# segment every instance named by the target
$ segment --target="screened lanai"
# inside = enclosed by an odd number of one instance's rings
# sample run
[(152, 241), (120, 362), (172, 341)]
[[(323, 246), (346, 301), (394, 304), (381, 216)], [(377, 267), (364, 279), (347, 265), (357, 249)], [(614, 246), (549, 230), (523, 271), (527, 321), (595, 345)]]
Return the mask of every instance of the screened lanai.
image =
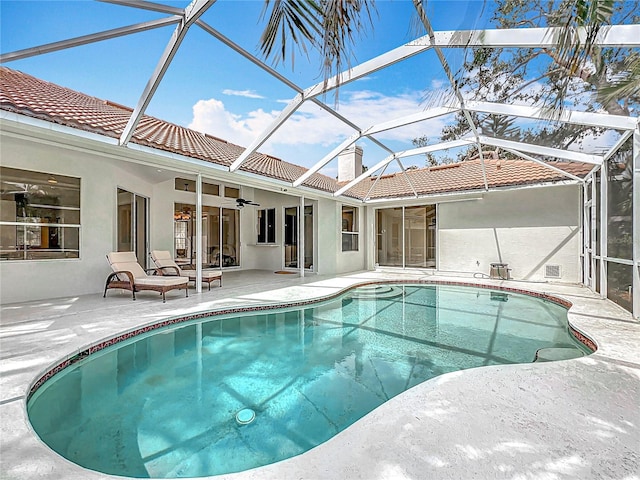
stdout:
[[(493, 2), (469, 2), (460, 16), (442, 15), (444, 2), (381, 2), (367, 14), (371, 19), (355, 53), (335, 71), (323, 72), (296, 69), (296, 62), (320, 65), (322, 59), (314, 50), (282, 45), (282, 56), (297, 58), (293, 64), (259, 52), (257, 37), (248, 35), (244, 27), (259, 20), (263, 2), (244, 2), (242, 10), (231, 2), (204, 1), (159, 3), (122, 0), (101, 1), (99, 9), (112, 15), (85, 28), (69, 29), (70, 34), (39, 24), (39, 33), (17, 37), (4, 29), (11, 42), (3, 41), (2, 64), (46, 78), (47, 58), (63, 66), (67, 76), (106, 76), (109, 63), (104, 59), (112, 52), (120, 69), (110, 88), (128, 91), (120, 96), (86, 92), (135, 106), (116, 144), (123, 149), (134, 148), (131, 141), (145, 114), (186, 124), (189, 118), (172, 106), (182, 101), (187, 108), (206, 93), (190, 94), (221, 77), (237, 77), (238, 95), (251, 105), (254, 116), (239, 120), (215, 102), (195, 104), (219, 114), (216, 122), (196, 122), (195, 113), (189, 128), (226, 138), (216, 126), (226, 121), (239, 129), (259, 117), (253, 129), (243, 129), (242, 146), (225, 170), (242, 181), (243, 168), (256, 152), (278, 152), (279, 157), (303, 167), (286, 186), (299, 195), (303, 208), (305, 191), (315, 173), (335, 177), (340, 153), (356, 146), (363, 150), (361, 174), (339, 183), (330, 194), (356, 204), (395, 207), (402, 201), (415, 203), (433, 197), (410, 173), (423, 165), (435, 166), (474, 159), (480, 167), (472, 173), (484, 192), (493, 188), (487, 176), (487, 162), (500, 158), (528, 160), (582, 185), (582, 283), (638, 315), (640, 310), (640, 135), (638, 117), (637, 57), (640, 46), (640, 27), (633, 3), (621, 2), (600, 28), (559, 26), (562, 19), (548, 15), (538, 25), (530, 17), (511, 25)], [(382, 79), (395, 85), (395, 94), (404, 101), (401, 108), (384, 108), (384, 101), (374, 88)], [(406, 29), (390, 28), (387, 11), (401, 8)], [(577, 175), (562, 164), (587, 166), (588, 175)], [(561, 56), (569, 32), (574, 35), (567, 58)], [(81, 18), (83, 5), (75, 4), (68, 18)], [(593, 46), (584, 57), (574, 53), (586, 42)], [(261, 86), (259, 93), (250, 91), (247, 76)], [(287, 137), (310, 137), (294, 147)], [(81, 51), (85, 58), (81, 66), (70, 51)], [(194, 190), (202, 193), (202, 177), (197, 175)], [(202, 215), (202, 203), (196, 202), (196, 216)], [(622, 94), (611, 91), (632, 84)], [(395, 183), (390, 191), (388, 185), (391, 174)]]

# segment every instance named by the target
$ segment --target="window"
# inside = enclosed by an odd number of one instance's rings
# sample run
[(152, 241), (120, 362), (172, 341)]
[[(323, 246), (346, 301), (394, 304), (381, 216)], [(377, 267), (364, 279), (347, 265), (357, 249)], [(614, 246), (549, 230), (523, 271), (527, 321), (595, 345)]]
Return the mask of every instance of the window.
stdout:
[(80, 220), (80, 178), (70, 177), (4, 167), (0, 167), (0, 260), (25, 260), (79, 258)]
[(342, 251), (358, 251), (358, 207), (342, 206)]
[(225, 192), (224, 196), (228, 198), (240, 198), (240, 192), (239, 188), (229, 187), (230, 186), (225, 186), (224, 191)]
[(268, 244), (275, 243), (276, 239), (275, 223), (275, 208), (269, 209), (261, 209), (257, 210), (258, 230), (258, 234), (257, 243), (261, 244), (270, 243)]
[[(175, 190), (184, 191), (195, 193), (196, 191), (196, 182), (192, 180), (180, 178), (175, 178)], [(220, 188), (219, 185), (209, 183), (202, 181), (202, 193), (208, 195), (219, 196), (219, 192)]]

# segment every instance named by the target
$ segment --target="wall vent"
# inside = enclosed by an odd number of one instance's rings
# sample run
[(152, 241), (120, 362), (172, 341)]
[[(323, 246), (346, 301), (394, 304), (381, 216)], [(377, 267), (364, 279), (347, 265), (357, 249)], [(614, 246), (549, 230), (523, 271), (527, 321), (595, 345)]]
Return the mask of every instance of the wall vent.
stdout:
[(561, 266), (559, 265), (552, 265), (548, 264), (546, 265), (545, 266), (545, 278), (553, 278), (557, 279), (561, 278)]

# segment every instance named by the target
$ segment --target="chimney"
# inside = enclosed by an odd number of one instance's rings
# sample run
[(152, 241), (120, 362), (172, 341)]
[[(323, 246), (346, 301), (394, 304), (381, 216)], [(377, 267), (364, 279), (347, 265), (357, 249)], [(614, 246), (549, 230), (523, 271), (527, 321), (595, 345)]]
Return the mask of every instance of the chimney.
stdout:
[(338, 182), (347, 182), (353, 180), (362, 173), (362, 159), (363, 151), (362, 147), (354, 145), (342, 151), (338, 156)]

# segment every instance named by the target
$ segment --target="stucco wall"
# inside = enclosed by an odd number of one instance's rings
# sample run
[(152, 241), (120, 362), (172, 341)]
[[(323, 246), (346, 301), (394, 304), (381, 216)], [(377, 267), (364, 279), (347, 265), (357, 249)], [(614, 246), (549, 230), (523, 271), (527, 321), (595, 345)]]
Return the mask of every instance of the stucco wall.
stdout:
[[(283, 265), (284, 252), (283, 241), (284, 236), (283, 229), (283, 205), (292, 206), (296, 200), (288, 196), (275, 193), (251, 189), (251, 194), (245, 196), (260, 204), (260, 207), (246, 207), (241, 211), (242, 223), (242, 234), (244, 245), (244, 256), (242, 262), (244, 268), (258, 269), (276, 271), (281, 269)], [(257, 245), (257, 209), (258, 209), (275, 209), (275, 244), (269, 245)]]
[[(193, 203), (193, 195), (175, 191), (173, 179), (155, 183), (144, 175), (144, 169), (87, 151), (3, 135), (0, 144), (0, 154), (4, 166), (77, 177), (81, 179), (81, 259), (0, 262), (0, 302), (7, 303), (101, 292), (110, 270), (104, 255), (116, 248), (117, 187), (150, 198), (150, 249), (173, 250), (173, 218), (174, 202)], [(544, 280), (544, 267), (548, 264), (561, 265), (562, 281), (578, 283), (580, 242), (580, 190), (575, 184), (487, 193), (482, 200), (442, 203), (438, 205), (438, 270), (445, 272), (489, 273), (489, 263), (502, 262), (509, 264), (514, 279)], [(359, 251), (342, 253), (341, 230), (342, 202), (321, 198), (306, 203), (314, 205), (314, 271), (320, 274), (336, 274), (361, 270), (373, 266), (374, 210), (359, 207)], [(243, 196), (257, 201), (264, 208), (276, 208), (276, 247), (256, 246), (256, 207), (246, 207), (241, 212), (242, 269), (280, 270), (283, 266), (283, 207), (299, 205), (299, 197), (242, 187)]]
[(318, 261), (315, 271), (320, 274), (328, 274), (336, 271), (336, 257), (337, 239), (334, 233), (336, 228), (338, 219), (336, 217), (335, 202), (327, 199), (320, 199), (317, 203), (317, 240), (316, 244)]
[(560, 185), (554, 186), (487, 193), (483, 199), (439, 204), (437, 215), (439, 231), (437, 242), (438, 248), (438, 270), (445, 272), (481, 272), (489, 275), (491, 262), (508, 263), (513, 279), (545, 281), (544, 270), (546, 264), (561, 265), (562, 282), (579, 282), (580, 224), (580, 191), (578, 185)]
[(367, 251), (366, 226), (366, 207), (359, 207), (357, 216), (359, 237), (358, 240), (358, 250), (342, 252), (342, 236), (341, 232), (342, 218), (342, 208), (343, 204), (339, 202), (334, 202), (335, 220), (334, 228), (336, 241), (335, 249), (336, 265), (335, 272), (329, 273), (346, 273), (365, 269), (365, 262)]
[[(244, 255), (242, 263), (243, 268), (258, 269), (277, 271), (284, 268), (285, 247), (284, 242), (284, 209), (288, 207), (300, 207), (300, 198), (295, 196), (256, 189), (243, 189), (243, 194), (247, 191), (246, 198), (251, 199), (260, 204), (260, 207), (246, 207), (241, 210), (243, 249)], [(257, 209), (271, 209), (275, 209), (275, 244), (257, 245)], [(315, 201), (305, 199), (305, 206), (314, 205), (314, 222), (313, 231), (317, 233), (317, 224), (318, 208)], [(313, 264), (315, 269), (317, 255), (314, 256)]]
[(0, 154), (3, 166), (77, 177), (81, 178), (81, 242), (80, 259), (27, 261), (6, 261), (0, 263), (0, 300), (3, 304), (15, 302), (93, 293), (102, 291), (106, 277), (110, 271), (105, 255), (114, 249), (116, 242), (116, 204), (117, 186), (145, 196), (152, 196), (152, 186), (144, 180), (117, 166), (112, 161), (84, 152), (2, 136), (0, 143)]

